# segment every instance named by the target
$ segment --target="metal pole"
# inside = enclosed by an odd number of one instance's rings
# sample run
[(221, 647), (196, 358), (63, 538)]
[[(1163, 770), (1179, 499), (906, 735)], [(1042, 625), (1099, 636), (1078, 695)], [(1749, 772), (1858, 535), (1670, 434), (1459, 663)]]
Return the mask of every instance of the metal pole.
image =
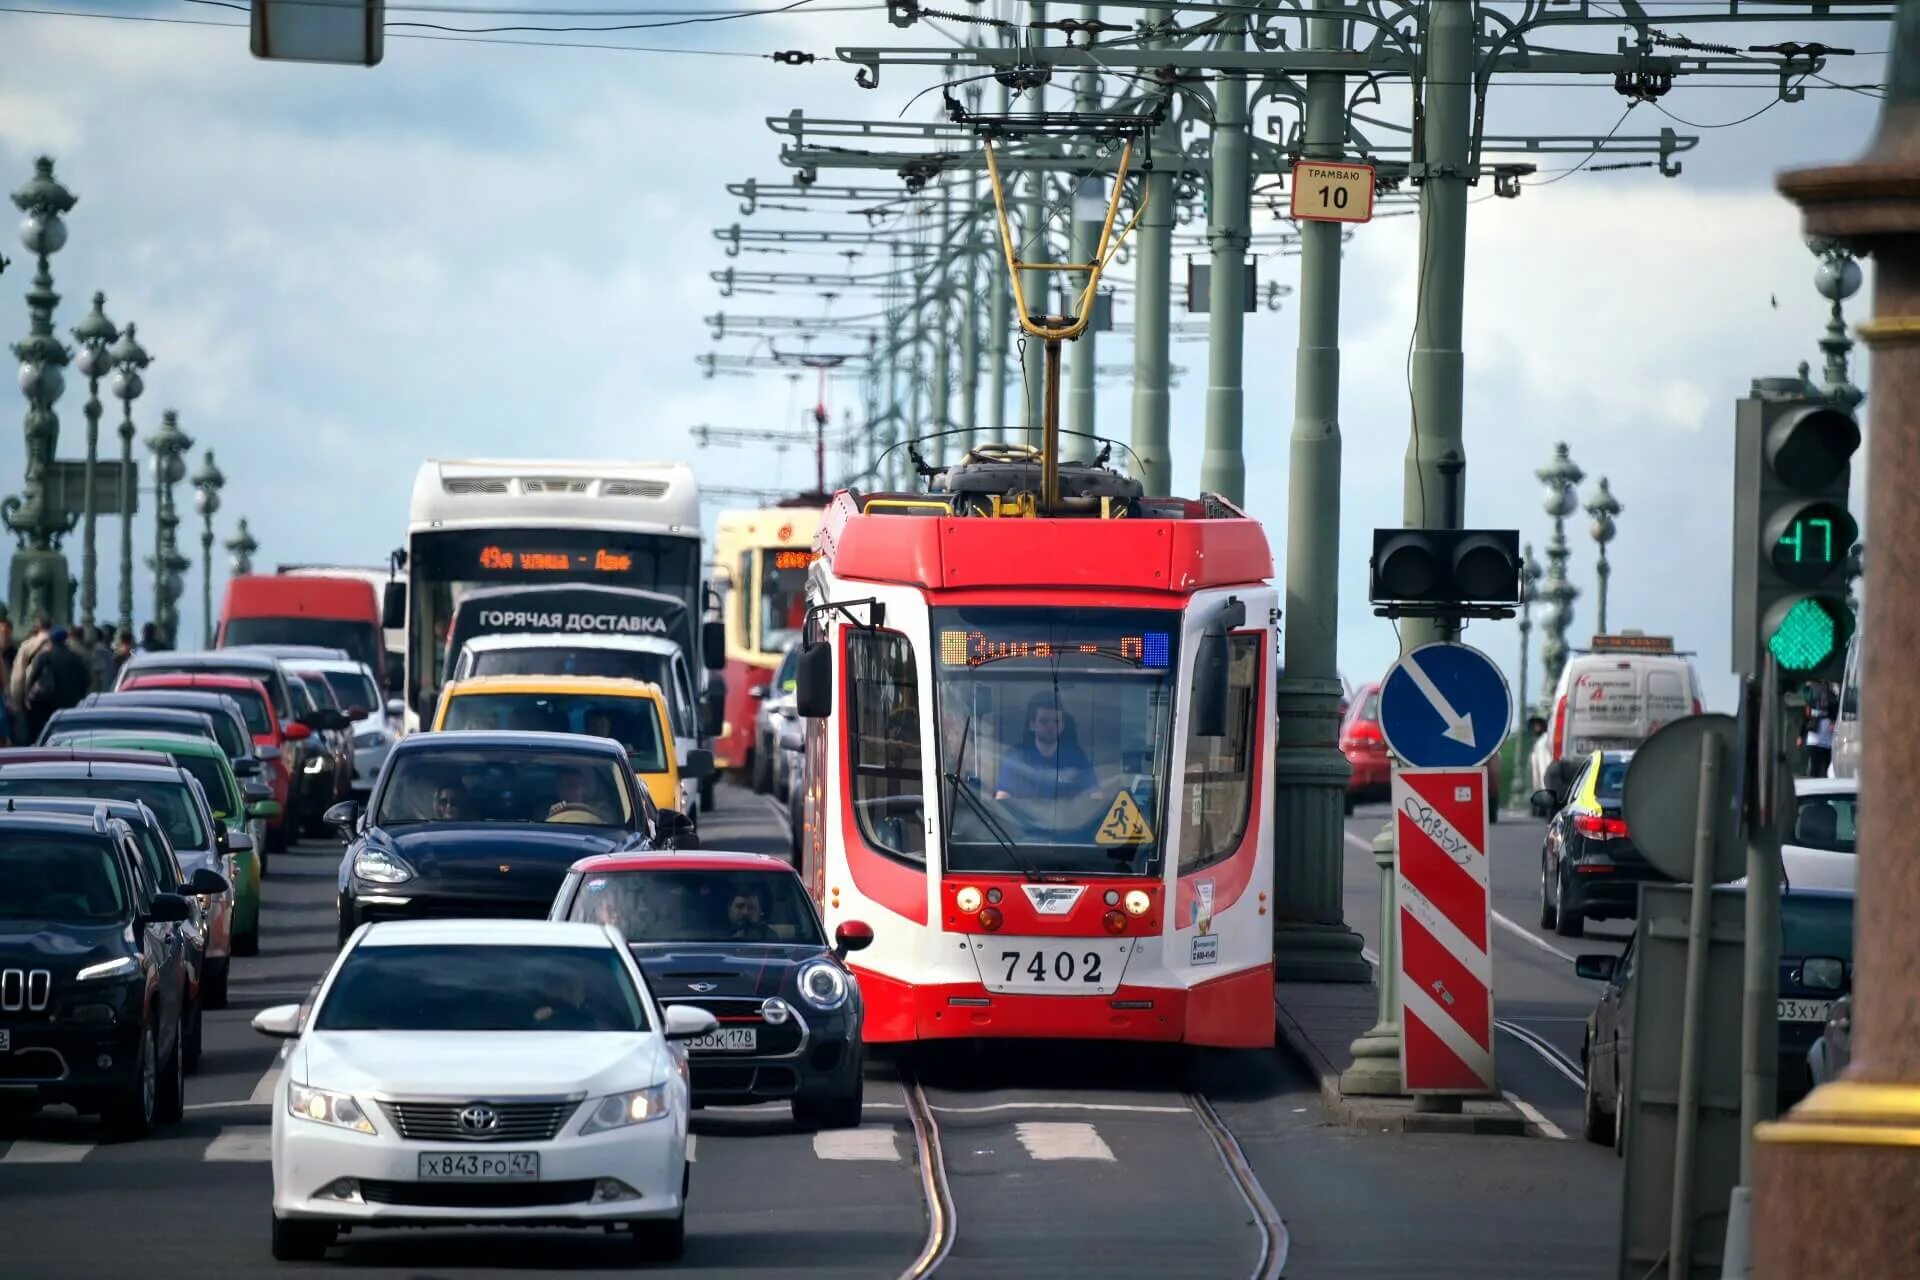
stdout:
[(1042, 450), (1042, 514), (1051, 515), (1058, 511), (1059, 495), (1058, 473), (1059, 453), (1059, 425), (1061, 341), (1055, 337), (1045, 341), (1045, 373), (1044, 420)]
[[(1696, 1155), (1703, 1024), (1719, 790), (1718, 781), (1724, 744), (1718, 732), (1704, 735), (1701, 750), (1688, 935), (1687, 965), (1683, 995), (1683, 1017), (1668, 1255), (1668, 1280), (1686, 1280), (1692, 1274), (1693, 1176)], [(1615, 1124), (1625, 1124), (1625, 1115), (1618, 1115)]]
[[(1009, 373), (1009, 332), (1011, 324), (1011, 283), (1006, 273), (999, 268), (992, 253), (988, 251), (983, 267), (988, 276), (990, 293), (989, 344), (992, 363), (989, 438), (996, 443), (1009, 440), (1007, 418), (1007, 397)], [(1003, 117), (1011, 111), (1011, 90), (1003, 80), (999, 85), (999, 111)]]
[(211, 578), (212, 574), (212, 551), (214, 540), (211, 514), (204, 516), (201, 538), (203, 554), (203, 648), (212, 649), (214, 642), (214, 629)]
[[(1095, 387), (1098, 347), (1094, 324), (1089, 323), (1075, 342), (1069, 377), (1067, 426), (1080, 434), (1062, 437), (1059, 447), (1063, 461), (1090, 461), (1096, 452), (1090, 436), (1097, 428), (1097, 409)], [(1089, 195), (1102, 189), (1102, 180), (1092, 176), (1071, 175), (1069, 180), (1074, 184), (1069, 209), (1071, 216), (1069, 262), (1090, 263), (1097, 252), (1105, 209), (1104, 198), (1099, 203), (1098, 217), (1090, 219), (1084, 213), (1095, 203)], [(1100, 104), (1098, 68), (1089, 67), (1076, 78), (1075, 110), (1091, 113), (1098, 111)], [(1081, 5), (1081, 18), (1091, 25), (1099, 22), (1099, 5)], [(1064, 286), (1071, 296), (1078, 293), (1082, 282), (1069, 275)], [(1090, 297), (1088, 306), (1095, 306), (1098, 300)]]
[[(1023, 233), (1023, 247), (1018, 256), (1027, 261), (1052, 261), (1047, 232), (1047, 171), (1036, 169), (1030, 173)], [(1029, 442), (1039, 444), (1035, 437), (1044, 426), (1046, 385), (1044, 345), (1028, 338), (1023, 343), (1022, 363), (1027, 405), (1026, 428)], [(1049, 314), (1048, 277), (1046, 272), (1028, 271), (1021, 282), (1028, 309), (1037, 314)], [(1047, 19), (1045, 3), (1032, 3), (1030, 10), (1030, 28), (1038, 33)], [(1038, 114), (1045, 112), (1046, 90), (1043, 84), (1031, 90), (1031, 109)], [(1044, 39), (1036, 34), (1036, 43)]]
[[(1169, 97), (1164, 100), (1168, 117), (1157, 127), (1151, 143), (1155, 166), (1147, 170), (1143, 182), (1144, 209), (1140, 213), (1135, 242), (1134, 386), (1132, 404), (1131, 447), (1138, 458), (1139, 478), (1147, 495), (1165, 495), (1171, 492), (1169, 437), (1170, 395), (1168, 380), (1171, 303), (1172, 234), (1176, 214), (1172, 173), (1166, 169), (1180, 153), (1179, 130)], [(1170, 21), (1170, 9), (1149, 9), (1146, 20), (1157, 27)], [(1166, 37), (1155, 37), (1150, 47), (1165, 47)]]
[(1530, 797), (1532, 789), (1528, 784), (1532, 741), (1531, 718), (1533, 714), (1528, 701), (1528, 649), (1532, 625), (1530, 607), (1536, 585), (1542, 574), (1540, 566), (1534, 559), (1530, 542), (1524, 547), (1521, 565), (1522, 587), (1518, 625), (1520, 637), (1520, 649), (1515, 703), (1517, 744), (1511, 777), (1509, 801), (1516, 804), (1521, 797)]
[[(1244, 501), (1244, 460), (1242, 454), (1243, 389), (1242, 385), (1245, 285), (1245, 252), (1249, 242), (1248, 91), (1246, 79), (1231, 75), (1216, 85), (1210, 200), (1210, 319), (1209, 374), (1201, 471), (1201, 491), (1218, 494), (1236, 505)], [(1218, 46), (1223, 53), (1244, 51), (1247, 41), (1245, 26), (1223, 33)]]
[[(1339, 423), (1341, 226), (1334, 222), (1301, 223), (1300, 318), (1290, 455), (1283, 676), (1276, 684), (1278, 736), (1275, 758), (1274, 840), (1276, 850), (1274, 927), (1276, 980), (1368, 981), (1372, 974), (1361, 956), (1362, 938), (1344, 922), (1345, 795), (1351, 769), (1338, 745), (1342, 685), (1337, 670), (1339, 540), (1342, 445)], [(1343, 152), (1347, 128), (1343, 76), (1315, 72), (1307, 77), (1304, 155), (1336, 160)], [(1316, 16), (1307, 27), (1310, 48), (1342, 48), (1341, 20)]]
[(978, 426), (979, 358), (980, 330), (979, 282), (981, 263), (974, 249), (979, 197), (979, 177), (977, 172), (969, 175), (960, 261), (965, 283), (961, 338), (962, 379), (961, 384), (963, 434), (958, 439), (957, 457), (964, 458), (976, 442)]
[(1750, 821), (1747, 848), (1741, 1097), (1740, 1186), (1751, 1187), (1754, 1125), (1774, 1118), (1777, 1109), (1780, 898), (1780, 862), (1778, 830), (1782, 806), (1794, 804), (1791, 788), (1783, 796), (1777, 784), (1782, 774), (1779, 671), (1775, 658), (1763, 645), (1757, 723), (1759, 776), (1754, 782), (1761, 802), (1756, 821)]
[[(1412, 375), (1412, 431), (1405, 464), (1404, 513), (1407, 527), (1462, 527), (1466, 463), (1462, 435), (1462, 327), (1467, 219), (1467, 173), (1474, 65), (1473, 4), (1468, 0), (1430, 0), (1427, 10), (1426, 63), (1420, 157), (1414, 173), (1421, 176), (1419, 282)], [(1401, 626), (1404, 652), (1437, 640), (1458, 640), (1458, 621), (1412, 618)]]
[(135, 340), (136, 325), (128, 323), (121, 342), (114, 348), (116, 371), (115, 390), (123, 405), (123, 417), (118, 432), (121, 443), (121, 465), (119, 491), (120, 525), (120, 555), (118, 585), (119, 629), (125, 635), (132, 638), (134, 622), (134, 575), (133, 522), (137, 504), (138, 474), (133, 462), (133, 448), (136, 432), (131, 411), (133, 401), (144, 390), (140, 370), (151, 360)]

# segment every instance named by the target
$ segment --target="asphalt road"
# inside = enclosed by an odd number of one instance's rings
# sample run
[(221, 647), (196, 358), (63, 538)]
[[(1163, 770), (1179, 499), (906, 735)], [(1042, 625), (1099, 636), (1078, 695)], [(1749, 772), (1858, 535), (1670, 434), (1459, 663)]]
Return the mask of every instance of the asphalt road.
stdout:
[[(951, 1199), (943, 1277), (1238, 1277), (1252, 1274), (1263, 1249), (1259, 1213), (1205, 1128), (1190, 1094), (1211, 1098), (1284, 1225), (1273, 1242), (1287, 1251), (1289, 1277), (1599, 1276), (1610, 1263), (1618, 1170), (1611, 1154), (1576, 1141), (1368, 1135), (1331, 1122), (1312, 1083), (1278, 1053), (1182, 1054), (1107, 1046), (1023, 1044), (879, 1057), (870, 1066), (867, 1122), (858, 1130), (819, 1134), (794, 1127), (783, 1107), (710, 1109), (696, 1116), (688, 1249), (678, 1268), (709, 1276), (895, 1277), (908, 1269), (927, 1237), (928, 1215), (905, 1078), (917, 1078), (940, 1136)], [(187, 1120), (142, 1143), (108, 1144), (94, 1122), (56, 1108), (0, 1132), (0, 1277), (250, 1277), (333, 1266), (401, 1277), (490, 1276), (536, 1271), (623, 1274), (633, 1269), (624, 1241), (585, 1231), (357, 1233), (332, 1249), (325, 1264), (274, 1264), (269, 1257), (268, 1106), (278, 1048), (246, 1025), (261, 1007), (300, 1000), (334, 955), (332, 889), (340, 846), (310, 842), (276, 859), (265, 892), (261, 956), (237, 963), (230, 1009), (208, 1014), (203, 1072), (189, 1079)], [(1565, 964), (1517, 941), (1500, 953), (1502, 1013), (1543, 1029), (1579, 1006), (1582, 988)], [(786, 837), (773, 806), (736, 788), (723, 788), (721, 808), (702, 823), (705, 845), (781, 851)], [(1551, 1072), (1504, 1051), (1501, 1070), (1547, 1104)], [(1371, 893), (1350, 870), (1349, 890)]]

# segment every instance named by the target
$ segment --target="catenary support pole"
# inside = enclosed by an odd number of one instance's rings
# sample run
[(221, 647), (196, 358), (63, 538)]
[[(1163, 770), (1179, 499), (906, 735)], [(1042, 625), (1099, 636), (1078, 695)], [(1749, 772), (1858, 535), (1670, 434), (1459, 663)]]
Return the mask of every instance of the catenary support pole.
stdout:
[[(1275, 759), (1275, 977), (1283, 981), (1368, 981), (1372, 974), (1361, 955), (1362, 938), (1344, 922), (1345, 795), (1351, 768), (1338, 745), (1342, 687), (1337, 666), (1341, 443), (1339, 420), (1340, 379), (1341, 224), (1309, 221), (1300, 223), (1299, 331), (1289, 477), (1283, 677), (1277, 683), (1278, 738)], [(1307, 77), (1304, 153), (1307, 158), (1338, 159), (1345, 149), (1346, 121), (1343, 76), (1315, 72)], [(1343, 48), (1342, 23), (1336, 18), (1313, 18), (1308, 25), (1309, 46), (1328, 49)]]
[[(937, 266), (932, 275), (934, 299), (929, 312), (933, 321), (931, 356), (934, 362), (932, 415), (927, 430), (942, 434), (952, 427), (952, 398), (953, 335), (957, 326), (954, 311), (954, 261), (951, 251), (953, 236), (952, 192), (950, 185), (942, 183), (940, 200), (940, 238), (936, 248)], [(929, 461), (937, 464), (945, 459), (954, 442), (950, 436), (937, 435), (922, 449)]]
[[(1201, 491), (1218, 494), (1237, 505), (1244, 501), (1244, 463), (1242, 447), (1245, 254), (1249, 242), (1248, 87), (1246, 79), (1231, 75), (1216, 83), (1210, 196), (1209, 241), (1211, 252), (1209, 282), (1210, 317), (1209, 372), (1201, 469)], [(1222, 35), (1217, 46), (1225, 52), (1242, 52), (1248, 43), (1244, 24)]]
[[(1176, 215), (1173, 177), (1169, 169), (1180, 153), (1179, 127), (1168, 98), (1165, 119), (1155, 129), (1151, 150), (1155, 163), (1141, 181), (1145, 204), (1135, 231), (1134, 385), (1132, 403), (1131, 444), (1143, 489), (1149, 496), (1171, 493), (1169, 437), (1170, 404), (1169, 371), (1172, 235)], [(1158, 25), (1170, 21), (1169, 9), (1148, 10), (1148, 22)], [(1165, 37), (1155, 37), (1154, 48), (1165, 44)]]
[[(1066, 427), (1070, 433), (1060, 438), (1060, 456), (1067, 461), (1090, 461), (1096, 448), (1089, 436), (1097, 429), (1096, 372), (1099, 347), (1094, 324), (1089, 324), (1074, 344), (1068, 372), (1069, 379)], [(1105, 213), (1104, 181), (1097, 177), (1068, 174), (1072, 185), (1069, 262), (1090, 263), (1097, 252)], [(1075, 110), (1088, 113), (1098, 112), (1100, 105), (1098, 68), (1089, 67), (1076, 78)], [(1082, 5), (1081, 18), (1091, 26), (1099, 21), (1099, 5)], [(1077, 297), (1083, 281), (1070, 275), (1064, 279), (1067, 300)], [(1089, 298), (1088, 307), (1095, 307), (1097, 300)]]
[[(1009, 346), (1011, 322), (1011, 283), (1006, 272), (998, 267), (996, 233), (989, 230), (989, 243), (982, 267), (989, 281), (989, 345), (992, 364), (990, 381), (989, 440), (1002, 443), (1011, 439), (1007, 419), (1007, 399), (1009, 375)], [(998, 110), (1003, 117), (1011, 111), (1011, 89), (1004, 81), (999, 84)]]
[[(1037, 168), (1030, 173), (1023, 225), (1015, 234), (1022, 260), (1037, 262), (1053, 261), (1047, 231), (1048, 196), (1048, 172)], [(1039, 447), (1045, 413), (1045, 344), (1030, 338), (1022, 343), (1022, 368), (1026, 402), (1024, 426), (1026, 443)], [(1041, 271), (1027, 271), (1022, 281), (1022, 289), (1029, 311), (1037, 316), (1049, 312), (1049, 274)], [(1046, 17), (1046, 5), (1034, 2), (1030, 9), (1030, 24), (1038, 40)], [(1046, 90), (1043, 84), (1032, 89), (1030, 108), (1034, 113), (1045, 113)]]
[[(1466, 219), (1466, 187), (1474, 48), (1472, 4), (1467, 0), (1432, 0), (1427, 10), (1423, 94), (1421, 192), (1411, 436), (1405, 465), (1404, 520), (1406, 527), (1463, 527), (1465, 463), (1461, 426), (1463, 393), (1461, 340)], [(1383, 936), (1376, 1024), (1351, 1046), (1356, 1061), (1342, 1078), (1343, 1093), (1399, 1094), (1400, 1035), (1397, 957), (1388, 954), (1396, 912), (1394, 832), (1389, 822), (1372, 841), (1379, 874)], [(1436, 619), (1406, 619), (1401, 622), (1402, 653), (1437, 640), (1457, 639), (1458, 624)]]
[(960, 460), (973, 447), (978, 435), (978, 398), (980, 378), (980, 340), (981, 334), (980, 293), (981, 256), (974, 251), (979, 209), (979, 176), (976, 172), (969, 175), (958, 262), (964, 281), (964, 306), (961, 321), (961, 424), (964, 433), (957, 438), (954, 456)]

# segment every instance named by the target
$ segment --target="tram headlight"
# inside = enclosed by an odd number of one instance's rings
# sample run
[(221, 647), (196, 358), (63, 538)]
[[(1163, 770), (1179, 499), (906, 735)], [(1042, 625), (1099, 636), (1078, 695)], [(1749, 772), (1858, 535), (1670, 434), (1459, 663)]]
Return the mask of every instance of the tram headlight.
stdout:
[(955, 898), (956, 905), (961, 912), (968, 914), (973, 914), (981, 909), (984, 899), (981, 890), (971, 885), (958, 889)]
[(1127, 913), (1134, 916), (1140, 916), (1146, 914), (1153, 904), (1150, 895), (1143, 890), (1135, 889), (1127, 892), (1124, 898), (1124, 906)]

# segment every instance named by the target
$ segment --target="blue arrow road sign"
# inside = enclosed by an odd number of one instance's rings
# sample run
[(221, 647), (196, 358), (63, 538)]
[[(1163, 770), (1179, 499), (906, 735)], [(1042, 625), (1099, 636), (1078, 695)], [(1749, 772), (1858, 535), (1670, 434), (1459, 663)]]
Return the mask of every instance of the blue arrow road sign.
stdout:
[(1425, 645), (1402, 657), (1387, 674), (1380, 695), (1380, 723), (1389, 747), (1402, 762), (1417, 767), (1471, 767), (1481, 764), (1497, 752), (1510, 724), (1511, 698), (1504, 675), (1493, 661), (1477, 649), (1460, 644), (1436, 643)]

